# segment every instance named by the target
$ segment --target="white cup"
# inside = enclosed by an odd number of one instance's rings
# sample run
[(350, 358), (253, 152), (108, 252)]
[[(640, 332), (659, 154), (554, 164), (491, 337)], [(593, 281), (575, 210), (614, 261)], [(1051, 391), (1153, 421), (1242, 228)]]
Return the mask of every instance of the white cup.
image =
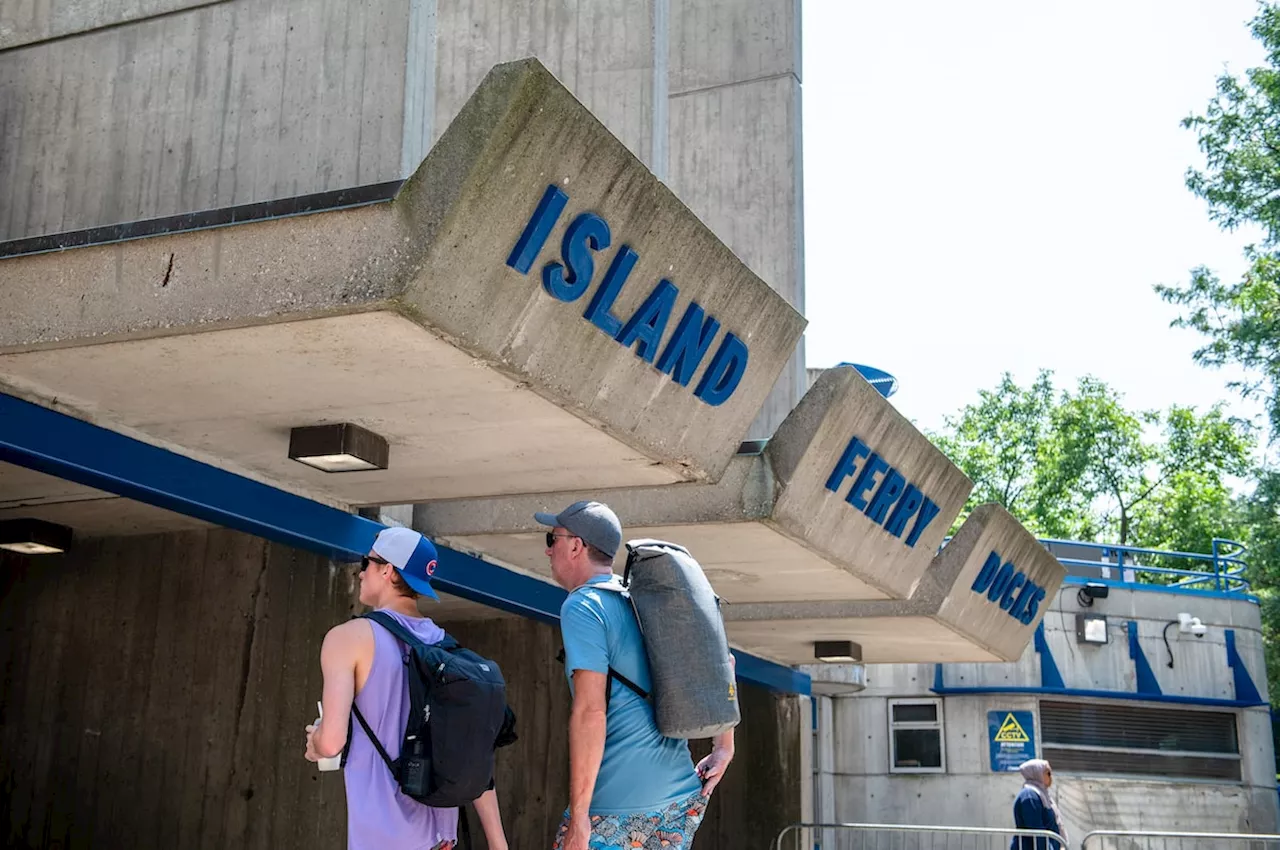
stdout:
[[(341, 754), (331, 757), (320, 758), (317, 762), (318, 771), (324, 772), (335, 771), (341, 769)], [(319, 715), (313, 725), (318, 727), (321, 723), (323, 716), (323, 710), (321, 702), (317, 702), (317, 707)]]

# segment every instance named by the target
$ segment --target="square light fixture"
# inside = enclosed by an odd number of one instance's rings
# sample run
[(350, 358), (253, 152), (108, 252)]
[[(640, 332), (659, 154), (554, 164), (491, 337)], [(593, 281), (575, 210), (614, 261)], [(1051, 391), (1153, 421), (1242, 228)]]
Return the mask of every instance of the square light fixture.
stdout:
[(814, 646), (815, 658), (826, 663), (857, 663), (861, 661), (862, 655), (862, 650), (860, 645), (854, 642), (846, 640), (836, 641), (815, 641)]
[(1078, 613), (1076, 619), (1076, 634), (1078, 643), (1095, 644), (1106, 644), (1110, 641), (1106, 615)]
[(379, 435), (351, 423), (337, 423), (326, 425), (298, 427), (291, 429), (288, 457), (325, 472), (344, 472), (386, 469), (388, 465), (389, 449), (387, 441)]
[(0, 549), (28, 555), (59, 554), (70, 548), (72, 537), (72, 528), (33, 518), (19, 518), (17, 519), (0, 521)]

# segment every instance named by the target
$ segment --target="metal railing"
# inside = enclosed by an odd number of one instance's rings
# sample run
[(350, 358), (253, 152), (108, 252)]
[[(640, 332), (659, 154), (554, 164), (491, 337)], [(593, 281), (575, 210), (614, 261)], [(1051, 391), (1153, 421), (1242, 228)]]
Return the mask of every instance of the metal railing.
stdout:
[[(1104, 569), (1121, 570), (1121, 577), (1126, 571), (1144, 573), (1163, 580), (1144, 580), (1137, 583), (1184, 588), (1210, 589), (1219, 591), (1244, 593), (1249, 590), (1250, 583), (1243, 575), (1248, 565), (1242, 558), (1248, 549), (1240, 542), (1219, 538), (1213, 539), (1211, 554), (1170, 551), (1112, 544), (1101, 544), (1046, 538), (1038, 541), (1049, 547), (1058, 546), (1097, 550), (1102, 558), (1115, 558), (1114, 562), (1054, 556), (1064, 565), (1097, 570), (1100, 578)], [(1187, 561), (1203, 566), (1197, 569), (1187, 569), (1158, 565), (1159, 561)]]
[(1108, 830), (1099, 830), (1088, 833), (1081, 843), (1081, 850), (1275, 850), (1280, 847), (1280, 835), (1268, 834), (1199, 833), (1187, 832), (1151, 832)]
[[(796, 823), (781, 829), (773, 845), (774, 850), (806, 850), (816, 846), (824, 850), (1009, 850), (1013, 837), (1024, 837), (1026, 850), (1068, 850), (1067, 845), (1056, 833), (1043, 830), (1023, 830), (1007, 828), (995, 828), (845, 823)], [(816, 833), (821, 839), (805, 845), (804, 832)]]

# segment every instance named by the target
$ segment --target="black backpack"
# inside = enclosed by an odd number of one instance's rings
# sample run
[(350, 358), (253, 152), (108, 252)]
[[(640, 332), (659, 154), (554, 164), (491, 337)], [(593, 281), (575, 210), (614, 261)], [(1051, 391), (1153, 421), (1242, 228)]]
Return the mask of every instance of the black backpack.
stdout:
[(409, 685), (410, 709), (398, 759), (392, 760), (354, 703), (353, 714), (396, 779), (403, 794), (425, 805), (442, 808), (466, 806), (493, 786), (494, 748), (514, 742), (514, 716), (506, 706), (504, 679), (497, 664), (461, 647), (447, 634), (440, 643), (426, 644), (386, 613), (375, 611), (360, 616), (372, 620), (393, 634), (409, 651), (405, 658)]

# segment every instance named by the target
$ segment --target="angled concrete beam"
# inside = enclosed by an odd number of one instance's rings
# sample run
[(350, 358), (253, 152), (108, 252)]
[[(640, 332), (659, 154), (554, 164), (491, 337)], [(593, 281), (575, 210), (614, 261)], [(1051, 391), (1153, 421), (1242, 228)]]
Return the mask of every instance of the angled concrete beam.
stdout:
[[(944, 627), (935, 633), (944, 638), (950, 633), (982, 650), (969, 660), (1018, 660), (1048, 608), (1048, 602), (1060, 587), (1067, 571), (1009, 512), (999, 505), (987, 504), (974, 510), (955, 535), (932, 560), (925, 577), (911, 598), (890, 600), (820, 600), (811, 602), (767, 603), (728, 606), (724, 612), (727, 623), (763, 622), (856, 621), (855, 632), (860, 628), (879, 634), (879, 623), (916, 621), (926, 618)], [(931, 658), (887, 658), (875, 644), (866, 654), (865, 661), (906, 660), (927, 661)]]
[[(371, 312), (394, 312), (690, 480), (719, 477), (794, 349), (806, 320), (756, 276), (535, 59), (494, 67), (420, 167), (391, 200), (276, 218), (175, 233), (181, 222), (157, 222), (150, 237), (0, 259), (0, 354)], [(65, 244), (83, 245), (82, 234), (69, 234)]]

